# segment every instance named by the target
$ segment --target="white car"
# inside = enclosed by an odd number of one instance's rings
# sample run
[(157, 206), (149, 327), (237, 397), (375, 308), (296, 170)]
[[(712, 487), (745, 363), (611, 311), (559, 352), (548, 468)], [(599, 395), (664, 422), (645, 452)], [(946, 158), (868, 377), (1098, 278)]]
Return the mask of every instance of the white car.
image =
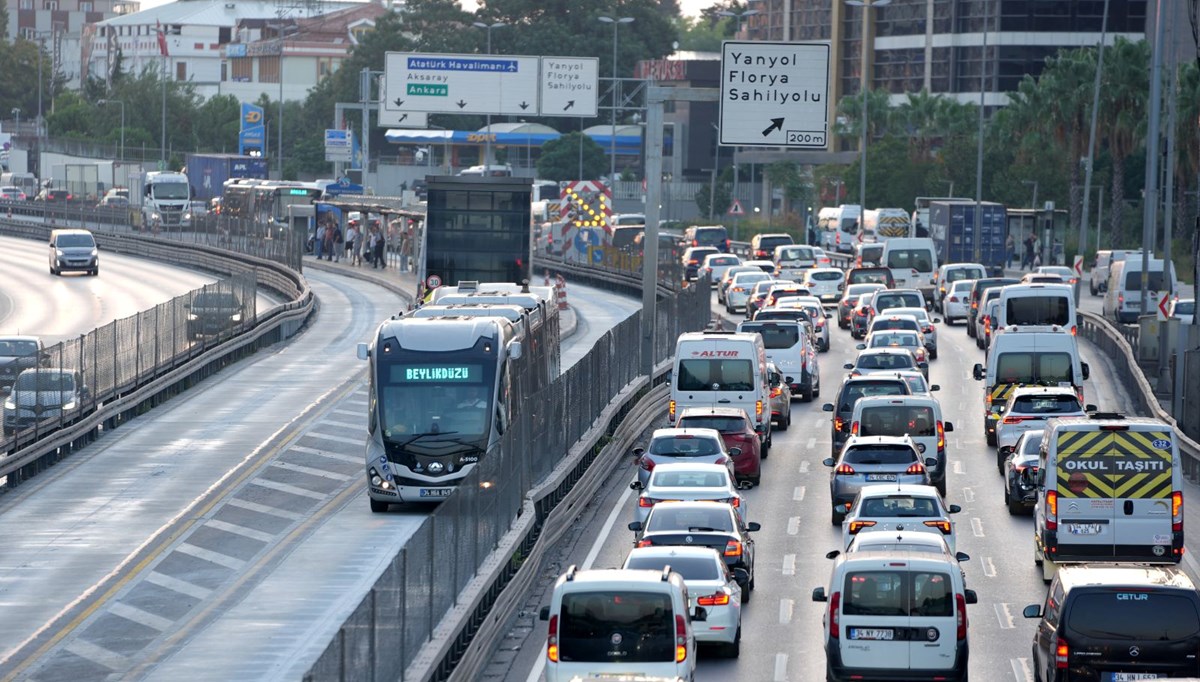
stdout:
[(896, 376), (903, 379), (908, 385), (911, 395), (926, 397), (933, 397), (931, 393), (942, 389), (939, 384), (930, 384), (926, 376), (922, 373), (918, 371), (907, 370), (897, 372)]
[(905, 530), (932, 533), (944, 538), (951, 553), (956, 552), (956, 539), (954, 523), (949, 516), (962, 511), (958, 505), (945, 505), (941, 496), (935, 487), (922, 485), (878, 485), (865, 487), (850, 505), (850, 509), (842, 523), (842, 546), (847, 549), (856, 535), (884, 532), (893, 533)]
[(843, 368), (850, 371), (850, 376), (861, 376), (871, 374), (920, 369), (913, 353), (903, 348), (888, 347), (867, 349), (860, 352), (854, 363), (846, 363)]
[(740, 265), (731, 267), (725, 269), (723, 274), (717, 282), (716, 286), (718, 303), (725, 304), (724, 296), (735, 274), (758, 272), (759, 270), (752, 266), (748, 266), (744, 263)]
[(724, 304), (727, 312), (732, 313), (745, 310), (748, 301), (752, 290), (757, 283), (775, 279), (770, 275), (763, 272), (748, 272), (735, 275), (726, 291)]
[(720, 282), (727, 269), (741, 265), (741, 259), (736, 255), (720, 253), (706, 256), (700, 266), (698, 275), (702, 276), (707, 275), (710, 281), (714, 283)]
[(887, 309), (886, 313), (890, 315), (909, 315), (916, 319), (921, 328), (925, 344), (930, 353), (930, 359), (937, 359), (938, 355), (937, 329), (934, 324), (942, 321), (937, 318), (932, 318), (924, 308), (908, 307)]
[(1180, 320), (1182, 324), (1193, 324), (1195, 308), (1195, 299), (1174, 299), (1171, 304), (1170, 313), (1170, 318)]
[(706, 617), (703, 621), (692, 621), (696, 642), (700, 644), (714, 644), (720, 646), (720, 654), (727, 658), (737, 658), (740, 653), (742, 603), (748, 600), (749, 591), (744, 588), (750, 576), (743, 568), (729, 569), (716, 550), (708, 547), (661, 546), (636, 548), (631, 550), (624, 563), (623, 569), (660, 571), (667, 566), (683, 578), (689, 597), (689, 610), (694, 612), (697, 607), (705, 609)]
[(892, 347), (903, 348), (912, 352), (923, 375), (928, 376), (929, 361), (928, 352), (924, 344), (922, 334), (909, 330), (881, 330), (870, 333), (862, 344), (855, 346), (859, 350), (865, 350), (869, 348), (887, 348)]
[(1060, 417), (1080, 417), (1095, 409), (1094, 405), (1081, 406), (1074, 389), (1070, 387), (1049, 387), (1025, 386), (1015, 388), (1009, 398), (1002, 413), (1002, 417), (996, 427), (997, 455), (998, 462), (1003, 462), (1023, 433), (1044, 428), (1048, 419)]
[(968, 318), (970, 305), (969, 300), (970, 292), (976, 280), (959, 280), (952, 283), (948, 292), (942, 303), (942, 307), (945, 323), (950, 326), (956, 320), (964, 320)]
[(826, 352), (830, 350), (830, 326), (829, 322), (832, 318), (832, 314), (825, 311), (821, 301), (813, 296), (786, 296), (777, 300), (775, 307), (800, 308), (808, 314), (812, 324), (815, 344), (819, 351)]
[(683, 463), (679, 464), (662, 464), (655, 467), (645, 485), (636, 480), (630, 484), (630, 488), (641, 492), (634, 510), (633, 520), (644, 523), (654, 505), (662, 501), (716, 501), (729, 503), (737, 509), (744, 522), (747, 518), (747, 505), (727, 467), (720, 464)]
[(757, 260), (748, 260), (743, 262), (743, 265), (757, 268), (765, 273), (774, 274), (776, 267), (774, 262), (770, 260), (763, 260), (759, 259)]
[(822, 305), (832, 306), (837, 304), (845, 287), (845, 274), (841, 269), (824, 267), (826, 268), (814, 268), (805, 272), (801, 285), (810, 290), (811, 294), (819, 299)]

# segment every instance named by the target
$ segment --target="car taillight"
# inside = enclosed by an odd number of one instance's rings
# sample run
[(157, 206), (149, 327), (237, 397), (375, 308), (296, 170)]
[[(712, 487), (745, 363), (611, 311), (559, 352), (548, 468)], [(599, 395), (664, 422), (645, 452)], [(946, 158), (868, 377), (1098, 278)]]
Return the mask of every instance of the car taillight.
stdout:
[(843, 417), (834, 417), (834, 426), (835, 430), (839, 431), (843, 431), (845, 429), (846, 421)]
[(693, 247), (698, 247), (699, 245), (698, 240), (694, 239), (693, 242)]
[(1007, 424), (1017, 424), (1026, 421), (1039, 420), (1039, 417), (1025, 416), (1010, 416), (1003, 417), (1002, 423)]
[(1069, 643), (1064, 639), (1059, 636), (1056, 640), (1055, 655), (1055, 665), (1056, 669), (1066, 669), (1068, 666), (1069, 650)]
[(957, 296), (950, 296), (948, 300), (948, 301), (957, 303), (959, 300)]
[(924, 327), (923, 332), (929, 334), (929, 333), (933, 333), (934, 329), (932, 325), (931, 325)]
[(696, 259), (690, 259), (688, 262), (689, 265), (696, 265), (700, 262)]
[(838, 639), (840, 635), (840, 592), (834, 592), (830, 598), (829, 603), (829, 621), (830, 637), (834, 639)]
[(923, 464), (919, 462), (915, 462), (909, 466), (906, 471), (907, 474), (921, 474), (925, 472), (925, 468)]
[(547, 637), (547, 658), (552, 662), (559, 662), (559, 652), (557, 632), (558, 628), (558, 614), (550, 616)]
[(1125, 297), (1123, 293), (1122, 293), (1118, 295), (1118, 306), (1121, 307), (1123, 306), (1125, 301)]
[(676, 401), (670, 399), (668, 407), (668, 413), (669, 421), (673, 423), (675, 421), (676, 413)]
[(734, 292), (742, 293), (746, 291), (746, 289), (742, 287), (733, 287), (732, 290)]
[(759, 400), (756, 403), (756, 419), (761, 420), (763, 413), (764, 406), (763, 405), (763, 401)]
[(968, 624), (967, 620), (965, 596), (963, 593), (956, 593), (956, 605), (957, 609), (956, 628), (956, 637), (958, 641), (964, 641), (967, 637)]
[(1183, 500), (1183, 495), (1181, 491), (1174, 491), (1172, 494), (1172, 528), (1173, 532), (1183, 532), (1183, 518), (1182, 514)]
[(856, 534), (861, 530), (876, 525), (876, 521), (852, 521), (849, 525), (848, 532), (851, 534)]
[(639, 497), (638, 504), (639, 508), (650, 508), (654, 506), (657, 502), (659, 501), (653, 498), (643, 497)]
[(676, 613), (675, 620), (675, 631), (676, 639), (675, 658), (677, 663), (685, 662), (687, 655), (687, 635), (686, 624), (683, 615)]
[(724, 501), (734, 508), (740, 508), (740, 498), (736, 497), (726, 498)]
[(990, 322), (990, 316), (986, 315), (985, 314), (982, 318), (982, 324), (986, 327)]
[(1046, 492), (1046, 530), (1057, 530), (1057, 492), (1053, 490)]
[(653, 546), (652, 540), (644, 539), (637, 542), (636, 547), (640, 548)]
[(856, 473), (853, 467), (846, 463), (842, 463), (836, 467), (835, 474), (842, 475), (852, 475)]
[(741, 541), (729, 540), (724, 551), (724, 556), (729, 557), (742, 557), (743, 549)]
[(851, 423), (850, 432), (852, 436), (858, 435), (859, 430), (860, 426), (860, 422), (855, 421)]
[(973, 301), (972, 300), (971, 305), (972, 310), (977, 310), (978, 308), (978, 303), (977, 301)]
[(924, 522), (924, 525), (932, 528), (936, 528), (948, 536), (952, 531), (952, 527), (950, 522), (945, 520), (932, 520)]
[(939, 451), (945, 449), (945, 436), (944, 423), (940, 420), (936, 422), (937, 438), (937, 447)]
[(781, 397), (782, 393), (782, 387), (776, 387), (771, 389), (770, 396), (772, 398), (777, 398)]
[(719, 592), (706, 596), (702, 596), (697, 599), (697, 604), (700, 606), (721, 606), (728, 605), (730, 601), (729, 595), (723, 592)]
[(640, 467), (644, 470), (649, 471), (653, 471), (655, 464), (653, 460), (647, 456), (643, 456), (639, 461)]
[(1078, 334), (1078, 327), (1076, 326), (1072, 326), (1071, 330), (1071, 334), (1074, 336)]
[(731, 247), (731, 240), (727, 239), (725, 241), (725, 245), (727, 252)]

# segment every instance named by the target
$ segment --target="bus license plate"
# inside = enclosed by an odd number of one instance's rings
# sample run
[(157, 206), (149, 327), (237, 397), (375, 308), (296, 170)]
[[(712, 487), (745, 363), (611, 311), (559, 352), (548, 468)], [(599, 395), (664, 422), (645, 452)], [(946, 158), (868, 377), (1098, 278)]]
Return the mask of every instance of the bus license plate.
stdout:
[(868, 474), (866, 478), (867, 481), (896, 481), (897, 479), (896, 474)]
[(1068, 525), (1069, 533), (1076, 535), (1096, 535), (1102, 532), (1102, 524), (1081, 524), (1075, 523)]
[(1109, 678), (1110, 682), (1131, 682), (1137, 680), (1160, 679), (1159, 675), (1155, 673), (1114, 672), (1109, 674), (1112, 676)]
[(850, 628), (849, 634), (851, 639), (862, 640), (890, 641), (894, 639), (894, 631), (891, 629), (869, 628)]
[(448, 497), (454, 488), (421, 488), (419, 494), (420, 497)]

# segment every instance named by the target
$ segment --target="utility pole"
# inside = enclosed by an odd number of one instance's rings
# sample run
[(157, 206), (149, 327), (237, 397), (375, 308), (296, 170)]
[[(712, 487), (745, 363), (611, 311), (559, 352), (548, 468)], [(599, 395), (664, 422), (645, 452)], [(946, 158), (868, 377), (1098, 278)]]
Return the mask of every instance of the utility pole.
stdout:
[(860, 223), (862, 214), (866, 209), (866, 203), (865, 199), (868, 129), (869, 72), (870, 68), (868, 59), (870, 36), (870, 9), (890, 4), (892, 0), (845, 0), (847, 5), (863, 7), (862, 25), (860, 40), (861, 44), (860, 57), (860, 95), (862, 99), (861, 113), (860, 160), (860, 185), (859, 189)]
[[(1085, 169), (1084, 193), (1078, 241), (1078, 253), (1086, 258), (1088, 224), (1091, 186), (1093, 178), (1094, 159), (1096, 142), (1098, 109), (1105, 47), (1107, 31), (1107, 21), (1109, 10), (1109, 0), (1105, 0), (1102, 19), (1101, 36), (1097, 49), (1097, 63), (1093, 86), (1093, 93), (1088, 148)], [(1098, 235), (1096, 248), (1099, 249)], [(1082, 287), (1081, 281), (1077, 286)]]
[[(1170, 71), (1170, 80), (1167, 94), (1168, 100), (1168, 117), (1166, 137), (1166, 163), (1163, 178), (1165, 186), (1162, 255), (1164, 267), (1163, 280), (1170, 293), (1174, 293), (1175, 285), (1172, 258), (1172, 247), (1174, 212), (1174, 183), (1177, 102), (1178, 68), (1175, 49), (1170, 49), (1168, 59), (1168, 67)], [(1159, 335), (1159, 377), (1157, 386), (1160, 392), (1170, 379), (1168, 360), (1168, 323), (1164, 323), (1164, 329)], [(1176, 373), (1182, 373), (1182, 349), (1177, 343), (1176, 350)], [(1175, 26), (1172, 22), (1167, 45), (1174, 45)]]
[[(982, 57), (980, 61), (980, 82), (976, 177), (976, 206), (974, 220), (974, 230), (975, 234), (973, 259), (977, 264), (982, 258), (982, 189), (984, 121), (987, 63), (987, 41), (988, 17), (985, 13), (983, 24)], [(1035, 215), (1035, 231), (1036, 229), (1036, 213)]]
[[(473, 22), (472, 26), (486, 30), (486, 51), (489, 56), (492, 54), (492, 40), (491, 38), (493, 29), (505, 27), (507, 24), (500, 22), (489, 24), (482, 22)], [(492, 133), (490, 129), (491, 121), (491, 113), (486, 115), (486, 122), (487, 132), (484, 137), (485, 143), (485, 150), (483, 162), (484, 167), (484, 177), (489, 176), (490, 172), (487, 167), (490, 163), (490, 141)]]
[(1164, 34), (1164, 25), (1163, 0), (1155, 0), (1155, 37), (1152, 47), (1152, 68), (1150, 82), (1150, 103), (1146, 146), (1145, 190), (1143, 223), (1141, 287), (1139, 314), (1144, 315), (1150, 310), (1149, 293), (1149, 263), (1151, 254), (1154, 249), (1154, 239), (1157, 222), (1158, 196), (1158, 164), (1160, 149), (1161, 89), (1162, 58)]
[(610, 172), (609, 181), (612, 188), (614, 201), (616, 196), (615, 160), (616, 156), (616, 125), (617, 109), (619, 104), (618, 89), (618, 28), (620, 24), (632, 23), (635, 19), (631, 17), (620, 17), (598, 16), (598, 20), (603, 23), (612, 24), (613, 28), (612, 94), (611, 124), (610, 137)]

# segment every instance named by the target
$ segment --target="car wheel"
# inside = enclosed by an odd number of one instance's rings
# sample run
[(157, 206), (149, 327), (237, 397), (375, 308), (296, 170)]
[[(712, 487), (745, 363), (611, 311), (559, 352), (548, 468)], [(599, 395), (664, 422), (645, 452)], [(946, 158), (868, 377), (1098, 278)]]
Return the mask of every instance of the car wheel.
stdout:
[(931, 359), (936, 360), (938, 357), (938, 353), (936, 349), (932, 351), (931, 350), (930, 357)]
[(741, 594), (741, 604), (748, 604), (751, 600), (751, 596), (749, 586), (743, 588)]
[(97, 276), (99, 271), (97, 267), (90, 272), (90, 275), (94, 277)]
[(944, 478), (936, 483), (935, 482), (935, 487), (943, 499), (945, 499), (947, 494), (947, 484)]
[(777, 423), (777, 428), (781, 431), (786, 431), (790, 425), (790, 419), (785, 419), (781, 416)]
[(383, 513), (389, 511), (389, 503), (375, 500), (369, 498), (370, 510), (375, 513)]
[(1006, 502), (1008, 513), (1013, 516), (1022, 515), (1023, 509), (1023, 505), (1018, 500), (1014, 499), (1006, 492)]
[(834, 510), (831, 513), (831, 524), (835, 526), (841, 526), (845, 516), (845, 514)]
[(59, 276), (60, 274), (61, 273), (52, 266), (50, 266), (49, 271), (52, 276)]
[(1092, 296), (1097, 296), (1098, 294), (1097, 290), (1094, 284), (1089, 284), (1089, 289)]
[(741, 629), (740, 624), (736, 632), (734, 642), (723, 645), (721, 653), (722, 657), (726, 658), (737, 659), (740, 655), (740, 649)]
[(969, 337), (974, 338), (975, 334), (974, 326), (968, 317), (967, 326), (967, 333)]
[(815, 398), (820, 396), (820, 384), (818, 383), (813, 392), (813, 397)]
[(996, 462), (997, 464), (998, 473), (1003, 476), (1005, 472), (1004, 469), (1005, 460), (1007, 459), (1007, 455), (1002, 455), (998, 449), (997, 454), (997, 458)]
[(760, 460), (764, 460), (768, 458), (770, 449), (772, 442), (769, 437), (768, 440), (761, 445), (760, 450)]
[(985, 436), (987, 445), (995, 447), (997, 443), (997, 437), (995, 433), (987, 433)]

